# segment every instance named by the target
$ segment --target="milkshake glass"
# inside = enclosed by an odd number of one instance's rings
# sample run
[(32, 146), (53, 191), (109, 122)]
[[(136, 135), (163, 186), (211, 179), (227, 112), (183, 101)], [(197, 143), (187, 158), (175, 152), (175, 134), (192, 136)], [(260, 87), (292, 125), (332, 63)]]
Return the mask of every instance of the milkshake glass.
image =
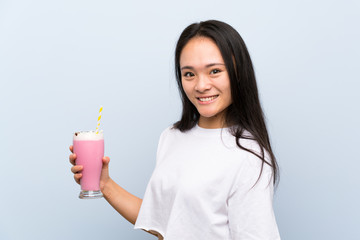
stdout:
[(93, 199), (100, 198), (103, 196), (100, 190), (100, 180), (102, 165), (102, 159), (104, 155), (104, 141), (103, 132), (101, 131), (97, 133), (94, 131), (83, 131), (74, 133), (73, 138), (73, 149), (76, 156), (76, 165), (83, 165), (82, 178), (80, 179), (81, 189), (80, 193), (79, 198), (84, 199)]

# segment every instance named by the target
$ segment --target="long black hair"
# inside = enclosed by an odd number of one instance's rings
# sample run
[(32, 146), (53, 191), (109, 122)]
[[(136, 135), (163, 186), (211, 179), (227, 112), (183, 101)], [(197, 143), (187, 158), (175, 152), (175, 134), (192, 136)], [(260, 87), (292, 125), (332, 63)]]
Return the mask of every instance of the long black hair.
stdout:
[[(231, 89), (232, 103), (227, 109), (225, 119), (225, 124), (230, 127), (231, 134), (235, 136), (237, 146), (242, 149), (254, 154), (262, 160), (261, 169), (258, 180), (260, 177), (265, 163), (272, 167), (273, 175), (273, 185), (277, 182), (279, 176), (277, 162), (272, 150), (264, 118), (264, 114), (260, 103), (256, 81), (255, 74), (250, 56), (246, 46), (242, 38), (234, 28), (224, 22), (213, 20), (209, 20), (198, 23), (194, 23), (188, 26), (181, 34), (177, 43), (175, 53), (175, 72), (183, 106), (181, 119), (174, 124), (174, 128), (184, 132), (194, 127), (198, 122), (200, 115), (195, 107), (187, 97), (182, 86), (180, 64), (180, 56), (183, 49), (190, 40), (195, 37), (205, 37), (213, 40), (221, 52), (229, 76)], [(240, 138), (256, 140), (260, 146), (261, 154), (255, 152), (240, 145)], [(269, 156), (269, 161), (265, 161), (265, 149)], [(251, 138), (245, 134), (245, 130), (251, 133)]]

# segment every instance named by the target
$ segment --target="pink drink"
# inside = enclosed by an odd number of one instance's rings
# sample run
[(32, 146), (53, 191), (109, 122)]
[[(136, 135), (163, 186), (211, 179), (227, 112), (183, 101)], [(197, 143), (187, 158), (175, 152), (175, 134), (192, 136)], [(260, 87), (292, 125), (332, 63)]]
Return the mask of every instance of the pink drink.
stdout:
[(98, 198), (102, 197), (99, 185), (102, 166), (102, 159), (104, 155), (104, 140), (102, 132), (97, 133), (94, 131), (90, 131), (86, 132), (78, 132), (74, 134), (73, 141), (73, 150), (77, 157), (76, 161), (76, 165), (83, 165), (82, 178), (80, 179), (81, 187), (80, 198)]

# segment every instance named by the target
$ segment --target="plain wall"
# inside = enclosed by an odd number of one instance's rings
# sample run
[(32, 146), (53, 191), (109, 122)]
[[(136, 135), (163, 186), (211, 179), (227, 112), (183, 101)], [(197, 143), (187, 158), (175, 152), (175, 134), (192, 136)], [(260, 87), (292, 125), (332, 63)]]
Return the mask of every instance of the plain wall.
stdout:
[(79, 130), (95, 129), (99, 107), (103, 104), (101, 127), (105, 132), (106, 155), (111, 156), (110, 173), (113, 179), (133, 194), (142, 197), (154, 167), (157, 142), (161, 131), (180, 118), (181, 107), (173, 70), (174, 49), (179, 34), (189, 24), (200, 20), (217, 19), (227, 22), (240, 32), (246, 43), (254, 64), (261, 98), (274, 150), (280, 166), (281, 179), (274, 200), (274, 207), (282, 239), (301, 240), (336, 239), (360, 239), (359, 181), (359, 110), (360, 8), (359, 1), (225, 1), (156, 1), (50, 1), (0, 0), (0, 137), (1, 164), (0, 171), (0, 239), (8, 240), (25, 239), (156, 239), (141, 230), (133, 230), (133, 226), (125, 220), (104, 200), (78, 200), (79, 186), (74, 182), (70, 167), (68, 146), (72, 144), (72, 133)]

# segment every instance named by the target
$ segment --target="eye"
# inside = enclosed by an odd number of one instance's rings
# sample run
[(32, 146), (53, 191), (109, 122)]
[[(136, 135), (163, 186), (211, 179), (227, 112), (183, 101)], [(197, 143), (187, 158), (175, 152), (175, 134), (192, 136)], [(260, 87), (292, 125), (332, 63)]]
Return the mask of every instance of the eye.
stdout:
[(194, 73), (190, 72), (186, 72), (182, 75), (187, 78), (191, 78), (191, 77), (195, 76)]
[(212, 70), (211, 70), (210, 74), (216, 74), (221, 72), (222, 71), (218, 69), (214, 69)]

